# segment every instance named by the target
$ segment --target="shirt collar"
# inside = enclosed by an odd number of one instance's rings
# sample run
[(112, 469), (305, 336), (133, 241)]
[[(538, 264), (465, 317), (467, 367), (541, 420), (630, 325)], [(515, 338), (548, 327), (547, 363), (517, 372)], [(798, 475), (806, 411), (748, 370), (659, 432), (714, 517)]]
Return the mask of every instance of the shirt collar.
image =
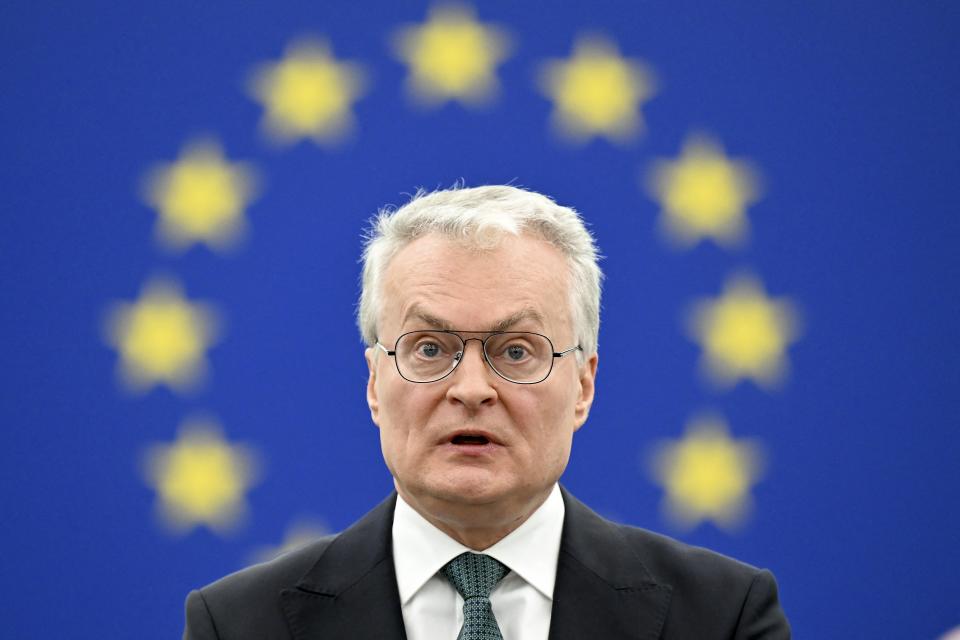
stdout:
[[(547, 598), (552, 600), (565, 509), (558, 485), (554, 485), (553, 489), (543, 504), (519, 527), (492, 546), (482, 552), (500, 561)], [(405, 605), (427, 581), (452, 559), (465, 552), (472, 551), (432, 525), (411, 507), (398, 495), (392, 528), (393, 556), (401, 605)]]

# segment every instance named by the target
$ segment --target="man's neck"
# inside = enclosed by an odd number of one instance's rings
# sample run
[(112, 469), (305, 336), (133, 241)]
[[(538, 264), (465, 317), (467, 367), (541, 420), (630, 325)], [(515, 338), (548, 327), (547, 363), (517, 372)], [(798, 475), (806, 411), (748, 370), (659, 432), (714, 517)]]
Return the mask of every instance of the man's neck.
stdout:
[(551, 493), (553, 486), (524, 504), (511, 506), (493, 505), (465, 505), (461, 503), (452, 504), (436, 499), (418, 500), (397, 486), (398, 493), (406, 503), (432, 525), (461, 544), (476, 551), (482, 551), (494, 545), (522, 525), (544, 502)]

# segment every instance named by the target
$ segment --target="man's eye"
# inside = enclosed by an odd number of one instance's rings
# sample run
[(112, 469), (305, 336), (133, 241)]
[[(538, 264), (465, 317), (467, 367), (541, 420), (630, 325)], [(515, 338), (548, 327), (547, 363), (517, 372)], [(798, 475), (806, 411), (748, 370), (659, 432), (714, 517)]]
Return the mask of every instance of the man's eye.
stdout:
[(527, 350), (523, 346), (517, 345), (510, 345), (505, 349), (505, 353), (508, 359), (513, 360), (520, 360), (527, 356)]
[(423, 343), (417, 346), (417, 351), (418, 355), (429, 358), (435, 358), (440, 354), (441, 350), (440, 346), (435, 343)]

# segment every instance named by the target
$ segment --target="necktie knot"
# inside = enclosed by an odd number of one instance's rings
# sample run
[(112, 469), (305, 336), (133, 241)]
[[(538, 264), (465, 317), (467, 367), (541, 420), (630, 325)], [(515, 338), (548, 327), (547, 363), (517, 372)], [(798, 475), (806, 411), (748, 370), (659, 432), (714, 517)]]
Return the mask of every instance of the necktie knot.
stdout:
[(488, 555), (465, 552), (455, 558), (442, 568), (442, 572), (465, 600), (478, 597), (487, 599), (496, 586), (509, 570), (505, 565)]

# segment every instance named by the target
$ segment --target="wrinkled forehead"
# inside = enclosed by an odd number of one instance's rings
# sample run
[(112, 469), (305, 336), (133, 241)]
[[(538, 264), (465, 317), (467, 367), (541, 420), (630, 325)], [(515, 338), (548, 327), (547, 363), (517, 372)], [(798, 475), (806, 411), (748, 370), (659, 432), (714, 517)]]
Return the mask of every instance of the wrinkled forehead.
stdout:
[(569, 270), (565, 257), (555, 246), (537, 237), (526, 235), (503, 237), (496, 245), (479, 248), (433, 234), (418, 238), (397, 252), (386, 267), (381, 290), (383, 304), (380, 325), (384, 333), (423, 327), (481, 331), (528, 330), (558, 334), (568, 338), (570, 319)]

